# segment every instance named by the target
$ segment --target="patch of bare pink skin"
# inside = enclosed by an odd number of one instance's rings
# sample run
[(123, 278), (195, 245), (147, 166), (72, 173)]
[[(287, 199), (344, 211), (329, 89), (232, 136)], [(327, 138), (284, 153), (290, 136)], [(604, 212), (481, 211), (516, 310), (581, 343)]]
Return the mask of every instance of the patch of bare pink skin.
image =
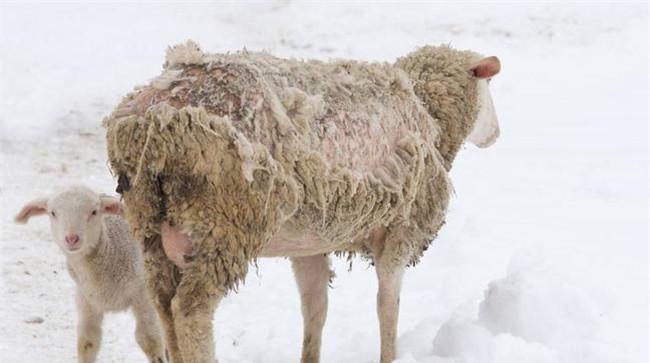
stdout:
[(383, 163), (397, 147), (398, 143), (409, 130), (403, 125), (389, 131), (369, 125), (357, 125), (351, 126), (338, 124), (336, 130), (332, 135), (325, 136), (321, 142), (321, 150), (326, 160), (335, 165), (344, 166), (357, 169), (361, 171), (370, 171)]
[(188, 265), (185, 260), (184, 256), (192, 254), (192, 243), (187, 235), (181, 232), (180, 228), (171, 226), (166, 221), (161, 224), (161, 233), (163, 248), (166, 255), (174, 264), (180, 268), (184, 268)]

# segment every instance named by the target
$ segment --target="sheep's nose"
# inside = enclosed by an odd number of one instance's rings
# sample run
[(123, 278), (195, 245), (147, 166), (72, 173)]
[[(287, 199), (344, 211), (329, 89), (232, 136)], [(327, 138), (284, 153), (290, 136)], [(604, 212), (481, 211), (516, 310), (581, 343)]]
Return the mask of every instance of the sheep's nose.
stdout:
[(77, 234), (71, 233), (65, 236), (65, 238), (66, 244), (71, 247), (77, 244), (79, 240), (79, 236)]

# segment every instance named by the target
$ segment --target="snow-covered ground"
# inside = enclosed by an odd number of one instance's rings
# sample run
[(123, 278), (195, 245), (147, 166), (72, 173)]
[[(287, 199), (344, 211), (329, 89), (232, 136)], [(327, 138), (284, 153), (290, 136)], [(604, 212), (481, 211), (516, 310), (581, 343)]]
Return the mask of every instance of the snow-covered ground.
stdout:
[[(503, 71), (491, 84), (503, 134), (495, 146), (484, 151), (469, 147), (459, 155), (452, 172), (457, 195), (452, 202), (447, 224), (420, 264), (407, 272), (402, 293), (399, 335), (399, 363), (504, 362), (648, 362), (648, 4), (607, 5), (429, 4), (374, 3), (303, 4), (280, 2), (242, 5), (106, 4), (0, 4), (0, 251), (0, 362), (72, 362), (76, 357), (73, 285), (65, 270), (63, 257), (51, 239), (46, 219), (36, 219), (26, 226), (13, 225), (12, 218), (24, 202), (77, 180), (109, 193), (115, 184), (107, 168), (101, 120), (127, 91), (159, 73), (166, 46), (192, 37), (208, 51), (224, 52), (243, 48), (265, 49), (281, 56), (328, 59), (339, 57), (390, 62), (420, 45), (445, 43), (501, 57)], [(223, 301), (215, 316), (217, 352), (221, 362), (283, 362), (298, 361), (302, 327), (298, 297), (287, 259), (267, 259), (251, 272), (243, 288)], [(377, 362), (379, 344), (374, 305), (376, 284), (373, 270), (358, 259), (349, 273), (345, 261), (335, 261), (337, 277), (330, 292), (330, 306), (322, 350), (323, 362)], [(145, 361), (133, 338), (134, 319), (128, 314), (113, 314), (106, 319), (100, 362)]]

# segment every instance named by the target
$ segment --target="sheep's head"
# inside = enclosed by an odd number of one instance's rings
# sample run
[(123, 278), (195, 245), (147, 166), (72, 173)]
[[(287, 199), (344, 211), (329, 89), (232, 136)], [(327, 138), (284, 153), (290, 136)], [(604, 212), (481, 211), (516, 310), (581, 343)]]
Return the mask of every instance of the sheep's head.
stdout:
[(480, 60), (470, 68), (471, 74), (477, 81), (477, 90), (478, 112), (471, 131), (466, 140), (482, 148), (491, 146), (496, 140), (500, 134), (498, 120), (489, 88), (489, 83), (492, 77), (499, 73), (500, 69), (500, 60), (496, 57), (492, 56)]
[(15, 217), (16, 223), (25, 223), (33, 216), (48, 214), (50, 220), (52, 233), (56, 243), (67, 254), (86, 254), (95, 248), (102, 232), (102, 214), (121, 214), (121, 205), (119, 200), (108, 196), (100, 195), (85, 187), (75, 186), (60, 192), (49, 198), (39, 198), (27, 203)]
[(468, 141), (480, 147), (487, 147), (494, 143), (499, 134), (497, 119), (488, 86), (489, 80), (500, 71), (500, 61), (495, 57), (485, 58), (474, 52), (455, 50), (447, 46), (425, 46), (398, 60), (396, 65), (405, 71), (411, 80), (416, 94), (423, 102), (429, 113), (439, 122), (441, 134), (438, 147), (441, 153), (451, 161), (462, 144)]

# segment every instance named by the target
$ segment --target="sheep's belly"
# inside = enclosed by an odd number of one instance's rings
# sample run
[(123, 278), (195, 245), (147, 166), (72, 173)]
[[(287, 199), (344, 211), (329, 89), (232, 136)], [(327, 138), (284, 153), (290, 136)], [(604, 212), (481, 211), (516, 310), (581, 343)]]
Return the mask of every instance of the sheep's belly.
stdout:
[(342, 250), (346, 250), (348, 246), (352, 246), (361, 241), (347, 241), (340, 242), (325, 240), (312, 231), (303, 231), (297, 232), (291, 227), (285, 225), (279, 232), (275, 234), (261, 252), (259, 257), (297, 257), (310, 256)]
[(291, 233), (281, 230), (272, 238), (262, 251), (261, 256), (264, 257), (290, 257), (309, 256), (321, 253), (329, 252), (333, 247), (313, 233), (306, 233), (299, 236), (291, 236)]
[(321, 253), (326, 253), (335, 249), (336, 244), (330, 243), (317, 236), (316, 234), (309, 232), (298, 234), (293, 233), (284, 227), (274, 236), (271, 239), (261, 252), (261, 257), (290, 257), (309, 256)]
[[(315, 233), (307, 230), (296, 231), (293, 227), (288, 227), (286, 225), (277, 233), (276, 233), (262, 250), (259, 257), (293, 257), (310, 256), (345, 249), (345, 245), (350, 242), (336, 242), (324, 240)], [(188, 266), (183, 257), (192, 253), (192, 243), (188, 234), (182, 232), (179, 228), (171, 227), (166, 222), (162, 224), (162, 233), (161, 231), (164, 252), (171, 261), (179, 267), (184, 268)]]

